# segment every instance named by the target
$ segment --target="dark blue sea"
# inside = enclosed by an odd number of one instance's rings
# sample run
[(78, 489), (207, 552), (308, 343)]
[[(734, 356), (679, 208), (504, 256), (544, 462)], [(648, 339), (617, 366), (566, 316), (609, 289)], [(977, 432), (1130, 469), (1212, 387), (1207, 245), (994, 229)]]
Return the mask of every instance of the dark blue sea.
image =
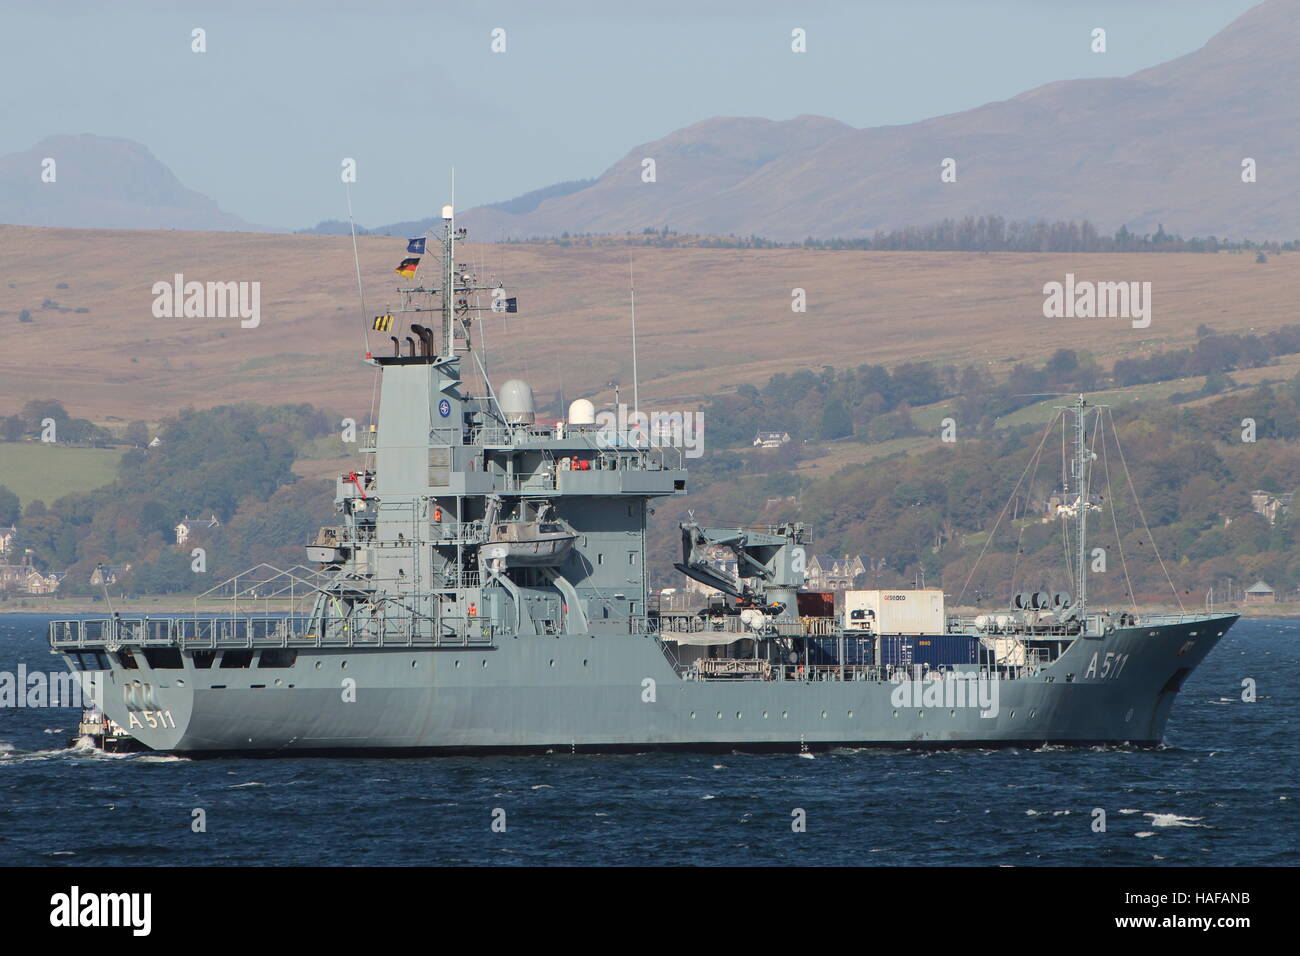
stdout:
[[(841, 750), (814, 756), (728, 754), (573, 755), (382, 759), (302, 758), (193, 760), (149, 754), (111, 756), (64, 746), (80, 717), (74, 709), (0, 709), (0, 864), (102, 865), (773, 864), (848, 865), (1294, 865), (1300, 862), (1300, 696), (1300, 624), (1268, 620), (1239, 622), (1186, 683), (1168, 726), (1165, 747), (962, 751)], [(58, 666), (46, 649), (46, 616), (0, 615), (0, 672)], [(1107, 832), (1092, 832), (1092, 810), (1106, 809)], [(1242, 679), (1257, 681), (1258, 700), (1242, 702)], [(792, 811), (806, 811), (807, 832), (792, 832)], [(206, 833), (191, 831), (194, 809), (206, 813)], [(492, 832), (495, 808), (505, 810), (506, 832)]]

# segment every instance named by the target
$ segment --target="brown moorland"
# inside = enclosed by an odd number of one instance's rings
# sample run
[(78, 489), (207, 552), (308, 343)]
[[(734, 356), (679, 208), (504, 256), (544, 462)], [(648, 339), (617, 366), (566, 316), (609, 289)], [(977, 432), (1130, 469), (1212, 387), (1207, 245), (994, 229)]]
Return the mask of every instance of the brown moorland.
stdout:
[[(502, 279), (521, 302), (519, 315), (488, 317), (485, 332), (494, 378), (517, 375), (531, 380), (542, 403), (554, 396), (610, 398), (605, 382), (619, 380), (630, 399), (629, 254), (635, 265), (641, 405), (660, 408), (690, 403), (742, 382), (761, 384), (772, 374), (806, 368), (914, 361), (988, 364), (997, 373), (1019, 359), (1041, 360), (1060, 347), (1091, 350), (1101, 362), (1189, 344), (1202, 322), (1220, 331), (1268, 330), (1297, 320), (1293, 304), (1300, 299), (1300, 255), (1280, 254), (1261, 264), (1250, 254), (1052, 254), (709, 249), (529, 244), (466, 244), (462, 260)], [(358, 302), (351, 243), (347, 237), (168, 231), (85, 230), (0, 226), (0, 412), (13, 412), (30, 398), (60, 398), (73, 414), (101, 422), (111, 418), (156, 420), (188, 405), (202, 407), (235, 401), (309, 402), (340, 413), (366, 413), (375, 373), (362, 359), (364, 326)], [(1135, 329), (1127, 319), (1045, 319), (1043, 285), (1070, 273), (1085, 281), (1151, 281), (1154, 314), (1149, 328)], [(197, 281), (260, 281), (261, 325), (245, 330), (236, 318), (154, 318), (152, 287), (178, 273)], [(395, 267), (405, 251), (402, 239), (369, 236), (358, 239), (368, 315), (397, 306)], [(806, 290), (807, 312), (792, 312), (792, 289)], [(370, 333), (370, 346), (379, 354), (392, 349), (385, 335)], [(46, 300), (88, 313), (41, 308)], [(17, 321), (25, 307), (35, 321)]]

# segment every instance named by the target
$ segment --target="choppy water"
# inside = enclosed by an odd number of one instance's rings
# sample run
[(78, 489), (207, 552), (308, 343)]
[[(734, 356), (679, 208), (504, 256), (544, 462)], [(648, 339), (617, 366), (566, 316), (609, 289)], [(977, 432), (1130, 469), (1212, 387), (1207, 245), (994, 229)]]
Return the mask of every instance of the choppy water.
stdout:
[[(1154, 751), (1116, 748), (925, 752), (860, 749), (816, 755), (571, 755), (389, 759), (185, 759), (149, 754), (116, 756), (63, 747), (80, 714), (70, 709), (0, 709), (0, 864), (631, 864), (936, 864), (1295, 865), (1300, 862), (1300, 737), (1300, 624), (1283, 621), (1240, 622), (1187, 682), (1166, 731), (1167, 746)], [(46, 617), (3, 615), (0, 619), (0, 672), (57, 666), (46, 650)], [(1257, 680), (1258, 701), (1241, 702), (1241, 681)], [(1092, 833), (1092, 810), (1107, 810), (1107, 833)], [(806, 811), (807, 832), (792, 832), (794, 809)], [(194, 809), (206, 812), (206, 833), (191, 831)], [(495, 809), (505, 810), (506, 832), (491, 831)]]

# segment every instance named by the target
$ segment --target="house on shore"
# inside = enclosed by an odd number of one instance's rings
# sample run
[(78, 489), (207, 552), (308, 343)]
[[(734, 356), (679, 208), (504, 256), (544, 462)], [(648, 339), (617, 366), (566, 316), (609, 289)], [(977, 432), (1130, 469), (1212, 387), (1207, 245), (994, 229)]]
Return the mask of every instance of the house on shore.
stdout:
[(752, 443), (754, 447), (771, 448), (778, 448), (788, 443), (791, 439), (788, 432), (780, 431), (758, 431)]
[(1261, 579), (1244, 591), (1244, 602), (1248, 604), (1273, 603), (1278, 599), (1274, 589)]
[(192, 519), (186, 514), (185, 518), (175, 528), (176, 546), (182, 546), (190, 542), (194, 538), (200, 537), (215, 528), (219, 527), (220, 523), (214, 513), (207, 519)]

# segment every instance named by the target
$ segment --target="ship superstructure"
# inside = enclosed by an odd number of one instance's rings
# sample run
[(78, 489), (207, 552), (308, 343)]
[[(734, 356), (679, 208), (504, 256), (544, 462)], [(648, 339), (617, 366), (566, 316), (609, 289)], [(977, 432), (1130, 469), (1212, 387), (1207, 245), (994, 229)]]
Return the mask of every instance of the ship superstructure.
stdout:
[[(576, 401), (559, 424), (540, 424), (528, 384), (515, 378), (494, 389), (475, 341), (476, 323), (505, 307), (504, 291), (455, 259), (460, 231), (448, 206), (443, 215), (441, 275), (437, 285), (402, 288), (391, 355), (366, 355), (380, 372), (380, 411), (359, 467), (336, 481), (337, 521), (307, 547), (313, 569), (259, 570), (231, 581), (228, 614), (52, 622), (51, 645), (74, 670), (102, 675), (104, 716), (153, 749), (192, 753), (514, 749), (789, 748), (828, 746), (1158, 742), (1181, 682), (1237, 618), (1234, 614), (1149, 615), (1090, 610), (1086, 602), (1085, 552), (1079, 549), (1074, 594), (1020, 594), (1007, 612), (960, 619), (943, 615), (941, 593), (913, 616), (896, 614), (918, 592), (882, 592), (842, 613), (803, 591), (810, 533), (798, 522), (753, 529), (683, 523), (680, 571), (719, 591), (723, 603), (696, 614), (662, 614), (648, 591), (645, 534), (650, 501), (687, 493), (682, 450), (599, 424), (590, 401)], [(1087, 401), (1074, 404), (1077, 547), (1083, 549), (1088, 507)], [(719, 547), (735, 554), (735, 573), (721, 571), (707, 559)]]

